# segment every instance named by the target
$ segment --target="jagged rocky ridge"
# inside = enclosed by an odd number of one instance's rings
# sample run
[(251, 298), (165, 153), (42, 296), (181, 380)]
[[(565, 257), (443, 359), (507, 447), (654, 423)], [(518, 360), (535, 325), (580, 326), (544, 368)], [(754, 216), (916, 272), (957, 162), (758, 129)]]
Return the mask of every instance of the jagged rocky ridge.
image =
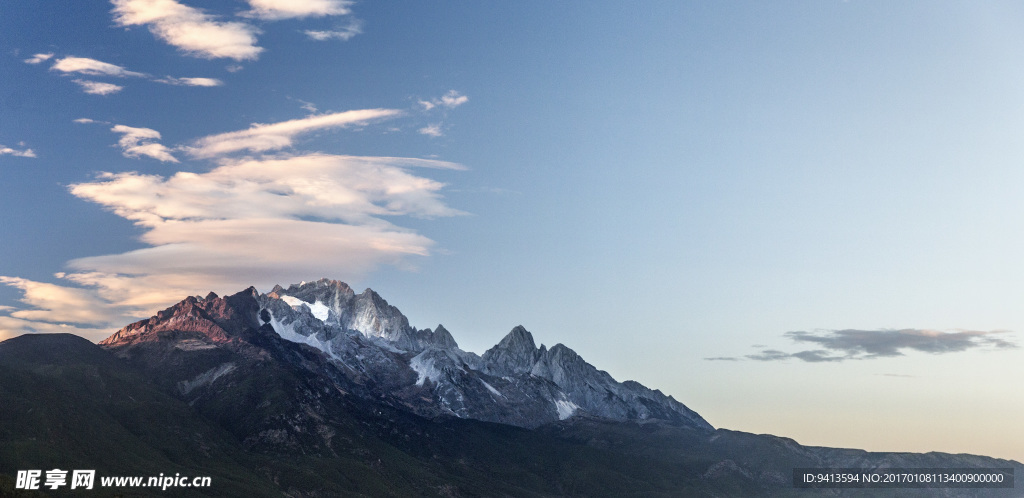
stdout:
[[(574, 350), (560, 344), (551, 348), (537, 347), (530, 332), (519, 325), (482, 356), (461, 350), (450, 333), (440, 324), (434, 329), (415, 329), (402, 313), (370, 288), (358, 295), (345, 283), (324, 279), (259, 294), (253, 287), (231, 297), (189, 298), (151, 318), (128, 326), (101, 343), (126, 355), (133, 345), (167, 338), (168, 333), (182, 335), (175, 349), (201, 351), (225, 342), (250, 342), (266, 333), (313, 348), (331, 367), (343, 391), (370, 398), (388, 400), (394, 405), (427, 417), (452, 416), (531, 428), (581, 415), (616, 420), (664, 420), (702, 431), (714, 430), (705, 420), (672, 397), (630, 381), (621, 383), (583, 360)], [(238, 372), (233, 363), (213, 363), (192, 378), (178, 380), (180, 392), (187, 394)]]

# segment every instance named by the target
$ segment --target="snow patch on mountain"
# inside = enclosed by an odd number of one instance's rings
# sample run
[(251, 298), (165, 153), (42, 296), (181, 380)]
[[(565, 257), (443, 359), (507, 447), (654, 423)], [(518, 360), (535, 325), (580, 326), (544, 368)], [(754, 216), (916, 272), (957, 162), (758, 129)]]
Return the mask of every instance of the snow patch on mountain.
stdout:
[(555, 401), (555, 407), (558, 412), (559, 420), (564, 420), (573, 416), (580, 407), (571, 401), (560, 399)]
[(332, 358), (339, 359), (331, 349), (329, 344), (321, 341), (317, 338), (315, 334), (303, 335), (295, 331), (294, 326), (294, 322), (285, 324), (276, 317), (273, 313), (268, 311), (270, 318), (269, 324), (279, 336), (288, 341), (308, 345), (322, 351)]
[(482, 379), (480, 379), (480, 381), (488, 390), (494, 394), (503, 398), (505, 397), (504, 395), (491, 385)]
[(280, 321), (276, 315), (268, 311), (270, 318), (269, 323), (275, 332), (284, 339), (293, 342), (304, 343), (306, 338), (294, 331), (292, 324), (286, 325)]
[(435, 382), (440, 378), (442, 372), (435, 367), (435, 358), (428, 355), (429, 351), (425, 351), (417, 355), (410, 360), (410, 366), (418, 375), (416, 383), (417, 386), (422, 386), (426, 380), (430, 379)]
[(298, 308), (304, 305), (308, 307), (315, 318), (316, 318), (322, 322), (326, 322), (329, 316), (330, 309), (324, 304), (318, 301), (311, 303), (301, 300), (292, 296), (285, 295), (280, 298), (292, 307)]

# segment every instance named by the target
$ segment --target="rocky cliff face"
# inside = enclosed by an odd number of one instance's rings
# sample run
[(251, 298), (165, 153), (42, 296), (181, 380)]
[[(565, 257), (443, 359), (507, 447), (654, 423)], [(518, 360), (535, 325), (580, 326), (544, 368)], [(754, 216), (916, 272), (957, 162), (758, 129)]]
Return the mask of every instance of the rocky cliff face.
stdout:
[(199, 334), (213, 342), (225, 342), (246, 330), (259, 327), (257, 318), (254, 314), (256, 303), (254, 299), (258, 294), (253, 287), (226, 299), (222, 299), (212, 292), (203, 299), (191, 296), (150, 318), (129, 325), (102, 341), (101, 345), (117, 345), (124, 346), (139, 341), (153, 341), (160, 338), (192, 333)]
[[(618, 420), (665, 420), (703, 431), (713, 430), (709, 423), (673, 398), (634, 382), (621, 383), (588, 363), (567, 346), (537, 347), (531, 333), (519, 325), (482, 356), (461, 350), (451, 335), (441, 324), (433, 329), (415, 329), (398, 309), (370, 289), (358, 294), (343, 283), (324, 279), (258, 294), (253, 288), (223, 299), (212, 294), (203, 299), (191, 297), (149, 319), (127, 326), (102, 343), (122, 355), (149, 354), (161, 349), (152, 342), (172, 343), (176, 352), (192, 351), (197, 358), (226, 343), (257, 356), (260, 343), (270, 336), (313, 348), (312, 354), (319, 355), (346, 392), (351, 391), (370, 398), (391, 400), (395, 405), (427, 417), (452, 416), (529, 427), (535, 427), (576, 416), (587, 416)], [(232, 375), (245, 375), (243, 368), (206, 360), (203, 372), (189, 371), (195, 378), (179, 379), (190, 392), (202, 393), (202, 386)]]

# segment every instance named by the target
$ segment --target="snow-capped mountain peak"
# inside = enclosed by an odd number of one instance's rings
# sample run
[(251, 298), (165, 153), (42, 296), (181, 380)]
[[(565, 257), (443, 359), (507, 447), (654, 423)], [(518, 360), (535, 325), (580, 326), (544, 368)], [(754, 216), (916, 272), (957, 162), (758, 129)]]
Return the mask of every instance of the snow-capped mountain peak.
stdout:
[[(281, 340), (312, 348), (347, 378), (345, 390), (356, 388), (359, 395), (385, 400), (428, 417), (444, 415), (531, 427), (582, 415), (621, 420), (664, 419), (703, 431), (712, 427), (698, 415), (670, 397), (631, 381), (622, 384), (583, 360), (576, 352), (560, 343), (551, 348), (537, 347), (532, 334), (523, 326), (517, 326), (482, 356), (460, 350), (451, 333), (441, 324), (432, 329), (415, 329), (401, 312), (370, 288), (358, 295), (344, 282), (323, 279), (287, 287), (276, 286), (268, 294), (260, 294), (253, 288), (223, 299), (212, 293), (202, 300), (193, 296), (147, 320), (130, 325), (104, 342), (115, 347), (140, 342), (187, 338), (188, 345), (177, 349), (200, 351), (226, 341)], [(227, 369), (220, 375), (233, 375)]]

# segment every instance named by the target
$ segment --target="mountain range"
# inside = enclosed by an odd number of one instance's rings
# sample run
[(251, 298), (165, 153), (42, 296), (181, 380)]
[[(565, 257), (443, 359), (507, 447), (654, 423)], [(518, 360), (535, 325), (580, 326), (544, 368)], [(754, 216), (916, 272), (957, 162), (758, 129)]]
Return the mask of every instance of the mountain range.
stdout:
[[(190, 297), (148, 319), (128, 325), (97, 345), (68, 334), (21, 336), (0, 344), (0, 496), (18, 469), (84, 466), (117, 475), (178, 472), (214, 476), (208, 495), (327, 496), (781, 496), (859, 496), (861, 489), (800, 490), (792, 486), (793, 468), (1010, 468), (1023, 477), (1021, 463), (973, 455), (884, 453), (802, 446), (790, 439), (718, 429), (671, 396), (632, 381), (618, 382), (562, 344), (538, 347), (529, 331), (519, 325), (482, 356), (462, 350), (446, 328), (418, 329), (396, 308), (370, 289), (358, 294), (342, 282), (324, 279), (259, 293), (254, 287), (229, 296)], [(973, 489), (871, 490), (870, 496), (1022, 496), (1014, 489)]]

